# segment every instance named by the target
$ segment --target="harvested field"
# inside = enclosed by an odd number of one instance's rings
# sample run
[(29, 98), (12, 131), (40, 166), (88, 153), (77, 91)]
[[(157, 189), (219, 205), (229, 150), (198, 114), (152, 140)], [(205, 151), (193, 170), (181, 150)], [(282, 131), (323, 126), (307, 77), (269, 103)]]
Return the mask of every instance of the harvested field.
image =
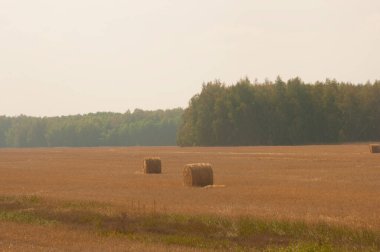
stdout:
[[(103, 201), (127, 206), (133, 201), (148, 205), (156, 201), (158, 206), (174, 212), (197, 213), (245, 214), (274, 217), (303, 218), (314, 220), (323, 220), (362, 225), (374, 225), (380, 228), (380, 215), (375, 209), (380, 209), (380, 156), (369, 154), (367, 145), (345, 145), (339, 146), (273, 147), (199, 148), (155, 147), (137, 148), (69, 148), (35, 149), (0, 149), (0, 194), (5, 195), (26, 195), (33, 194), (50, 198)], [(183, 186), (182, 170), (186, 163), (209, 162), (213, 164), (215, 184), (224, 184), (226, 188), (208, 191)], [(142, 159), (149, 154), (160, 156), (165, 163), (165, 170), (162, 176), (146, 177), (134, 173), (141, 168)]]
[[(161, 147), (101, 148), (0, 149), (0, 195), (34, 195), (51, 200), (74, 201), (94, 201), (112, 205), (119, 209), (137, 208), (141, 211), (155, 211), (164, 213), (195, 214), (217, 214), (223, 216), (250, 216), (269, 219), (301, 220), (307, 222), (322, 222), (335, 225), (342, 225), (354, 228), (366, 228), (380, 231), (380, 156), (368, 153), (368, 145), (355, 145), (279, 147), (236, 147), (195, 148)], [(182, 170), (186, 163), (212, 163), (215, 183), (226, 187), (205, 189), (183, 186)], [(146, 176), (134, 173), (140, 168), (145, 156), (159, 156), (165, 164), (165, 168), (161, 176)]]

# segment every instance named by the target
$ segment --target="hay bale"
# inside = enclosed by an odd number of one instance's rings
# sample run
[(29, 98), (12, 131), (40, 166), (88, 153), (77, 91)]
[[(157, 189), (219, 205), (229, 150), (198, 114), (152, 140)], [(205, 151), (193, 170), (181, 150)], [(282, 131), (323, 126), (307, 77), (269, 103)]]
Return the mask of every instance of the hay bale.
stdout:
[(380, 144), (371, 144), (369, 146), (371, 154), (372, 153), (380, 153)]
[(149, 158), (145, 158), (144, 161), (144, 166), (143, 170), (145, 174), (150, 174), (154, 173), (157, 174), (161, 173), (161, 159), (157, 157), (153, 157)]
[(183, 172), (184, 181), (184, 185), (189, 186), (197, 186), (202, 187), (210, 185), (213, 185), (213, 171), (211, 165), (207, 163), (199, 163), (195, 164), (189, 164), (185, 165)]

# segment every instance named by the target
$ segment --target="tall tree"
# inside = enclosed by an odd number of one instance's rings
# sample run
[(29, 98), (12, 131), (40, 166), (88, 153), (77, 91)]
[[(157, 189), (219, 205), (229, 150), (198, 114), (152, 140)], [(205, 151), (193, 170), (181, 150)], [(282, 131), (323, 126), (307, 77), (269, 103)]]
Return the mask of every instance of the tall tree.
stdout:
[(204, 85), (201, 93), (193, 97), (183, 115), (177, 140), (178, 144), (183, 146), (194, 145), (210, 146), (217, 145), (286, 145), (320, 143), (334, 143), (348, 141), (371, 141), (380, 140), (380, 82), (354, 85), (350, 83), (340, 83), (335, 80), (328, 80), (311, 84), (306, 84), (299, 78), (290, 79), (286, 83), (278, 77), (275, 82), (251, 83), (248, 79), (244, 79), (231, 86), (227, 86), (220, 82), (215, 82)]

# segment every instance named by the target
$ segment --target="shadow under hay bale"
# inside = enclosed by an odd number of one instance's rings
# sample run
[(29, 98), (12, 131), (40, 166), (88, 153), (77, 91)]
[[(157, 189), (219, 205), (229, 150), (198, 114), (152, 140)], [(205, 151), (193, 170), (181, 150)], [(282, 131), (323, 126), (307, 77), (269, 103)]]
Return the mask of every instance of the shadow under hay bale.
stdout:
[(217, 185), (213, 184), (215, 185), (210, 185), (202, 187), (205, 189), (209, 189), (220, 188), (224, 188), (227, 186), (225, 185)]
[(189, 186), (193, 186), (202, 187), (210, 185), (213, 185), (213, 171), (211, 165), (207, 163), (199, 163), (195, 164), (189, 164), (185, 165), (183, 172), (184, 181), (184, 185)]
[(380, 153), (380, 144), (371, 144), (369, 146), (371, 154), (372, 153)]
[(144, 159), (143, 172), (146, 174), (160, 174), (161, 172), (161, 162), (160, 158), (146, 158)]

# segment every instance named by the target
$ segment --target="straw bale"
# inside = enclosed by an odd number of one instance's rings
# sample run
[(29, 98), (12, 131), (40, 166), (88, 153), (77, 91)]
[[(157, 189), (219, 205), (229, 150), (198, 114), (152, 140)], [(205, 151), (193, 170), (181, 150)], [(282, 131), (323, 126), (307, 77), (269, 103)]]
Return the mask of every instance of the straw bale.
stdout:
[(211, 165), (207, 163), (198, 163), (194, 164), (186, 164), (183, 171), (184, 185), (189, 186), (195, 186), (202, 187), (210, 185), (213, 185), (213, 171)]
[(371, 154), (372, 153), (380, 153), (380, 144), (371, 144), (369, 146)]
[(143, 170), (145, 174), (150, 174), (154, 173), (158, 174), (161, 173), (161, 159), (158, 157), (151, 157), (149, 158), (145, 158), (144, 161)]

